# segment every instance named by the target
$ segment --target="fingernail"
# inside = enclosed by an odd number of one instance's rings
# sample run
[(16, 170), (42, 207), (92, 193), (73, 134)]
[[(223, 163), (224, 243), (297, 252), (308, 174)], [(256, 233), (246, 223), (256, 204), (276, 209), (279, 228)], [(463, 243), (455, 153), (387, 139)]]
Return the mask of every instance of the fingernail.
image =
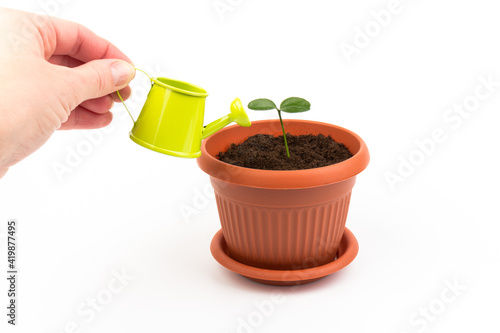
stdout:
[(111, 71), (114, 83), (116, 86), (120, 86), (124, 85), (128, 83), (132, 80), (135, 71), (133, 67), (128, 63), (124, 61), (115, 61), (111, 66)]

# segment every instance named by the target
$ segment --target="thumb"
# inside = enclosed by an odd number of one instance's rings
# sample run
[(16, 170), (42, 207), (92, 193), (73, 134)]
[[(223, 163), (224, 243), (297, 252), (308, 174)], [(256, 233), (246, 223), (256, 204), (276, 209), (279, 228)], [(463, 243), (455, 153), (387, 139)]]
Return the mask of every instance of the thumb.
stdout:
[(73, 79), (76, 84), (79, 91), (77, 93), (80, 101), (101, 97), (126, 87), (130, 81), (135, 77), (135, 70), (133, 66), (126, 61), (114, 59), (101, 59), (99, 60), (94, 60), (72, 69), (74, 75)]

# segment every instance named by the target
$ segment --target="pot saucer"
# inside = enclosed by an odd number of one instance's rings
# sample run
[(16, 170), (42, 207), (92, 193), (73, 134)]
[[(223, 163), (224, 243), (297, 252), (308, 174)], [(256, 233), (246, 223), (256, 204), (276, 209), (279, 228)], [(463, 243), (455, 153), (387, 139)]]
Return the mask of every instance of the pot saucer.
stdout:
[(345, 228), (337, 254), (336, 260), (326, 264), (316, 267), (298, 270), (278, 270), (266, 269), (250, 266), (237, 261), (230, 257), (228, 247), (225, 241), (222, 229), (217, 232), (212, 240), (210, 248), (213, 256), (222, 266), (249, 279), (263, 284), (283, 286), (288, 286), (305, 284), (316, 281), (333, 273), (345, 267), (352, 262), (358, 253), (359, 245), (354, 235), (349, 229)]

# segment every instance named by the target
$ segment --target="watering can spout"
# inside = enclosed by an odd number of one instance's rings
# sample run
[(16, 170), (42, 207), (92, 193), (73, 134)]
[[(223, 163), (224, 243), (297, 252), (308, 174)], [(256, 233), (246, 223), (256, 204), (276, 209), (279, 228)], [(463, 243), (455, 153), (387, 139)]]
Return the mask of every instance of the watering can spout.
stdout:
[(247, 115), (240, 99), (236, 98), (231, 104), (230, 109), (231, 112), (229, 114), (206, 125), (202, 133), (202, 139), (204, 139), (218, 131), (233, 122), (235, 122), (239, 125), (245, 127), (251, 126), (251, 123)]

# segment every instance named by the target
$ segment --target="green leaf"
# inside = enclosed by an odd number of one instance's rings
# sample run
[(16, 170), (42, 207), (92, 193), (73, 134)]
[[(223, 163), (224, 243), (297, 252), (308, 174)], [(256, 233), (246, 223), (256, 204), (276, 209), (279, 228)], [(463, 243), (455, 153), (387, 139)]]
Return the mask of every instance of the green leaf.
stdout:
[(268, 99), (262, 98), (258, 99), (256, 99), (252, 101), (248, 104), (248, 108), (254, 110), (266, 110), (277, 109), (277, 108), (274, 102)]
[(289, 113), (293, 113), (302, 112), (310, 110), (310, 103), (306, 100), (302, 98), (295, 97), (291, 97), (286, 99), (281, 103), (280, 107), (281, 111)]

